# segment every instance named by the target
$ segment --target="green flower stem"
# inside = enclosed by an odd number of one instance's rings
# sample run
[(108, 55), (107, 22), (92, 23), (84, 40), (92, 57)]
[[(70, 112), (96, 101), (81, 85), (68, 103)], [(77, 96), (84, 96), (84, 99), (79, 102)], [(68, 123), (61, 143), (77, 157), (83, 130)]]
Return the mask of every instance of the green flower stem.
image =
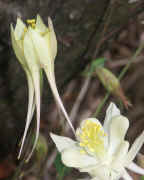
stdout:
[[(123, 68), (118, 77), (119, 80), (121, 80), (124, 76), (128, 70), (131, 64), (137, 57), (141, 52), (144, 47), (144, 45), (142, 42), (132, 57), (124, 68)], [(108, 91), (100, 104), (99, 104), (96, 110), (96, 111), (93, 116), (96, 117), (98, 116), (101, 110), (108, 99), (111, 93), (109, 92)]]
[(107, 92), (105, 96), (101, 102), (98, 106), (96, 110), (96, 111), (93, 116), (96, 117), (97, 117), (101, 110), (104, 105), (108, 99), (110, 95), (110, 92)]
[(136, 51), (134, 55), (133, 55), (131, 59), (123, 69), (120, 74), (118, 78), (120, 80), (121, 80), (129, 68), (131, 64), (137, 57), (141, 52), (144, 47), (144, 45), (142, 42), (139, 47)]

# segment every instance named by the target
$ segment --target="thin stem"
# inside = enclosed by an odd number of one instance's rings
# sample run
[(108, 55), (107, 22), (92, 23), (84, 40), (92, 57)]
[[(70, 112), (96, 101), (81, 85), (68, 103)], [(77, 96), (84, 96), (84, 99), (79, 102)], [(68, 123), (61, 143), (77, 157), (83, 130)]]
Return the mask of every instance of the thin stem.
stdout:
[(119, 76), (118, 79), (121, 80), (129, 68), (131, 64), (137, 57), (140, 53), (144, 47), (144, 44), (140, 44), (139, 48), (137, 49), (135, 53), (132, 57), (128, 64), (124, 67)]
[(101, 110), (104, 105), (108, 99), (110, 95), (110, 92), (107, 92), (101, 103), (99, 104), (96, 110), (96, 111), (93, 116), (96, 117), (97, 117)]

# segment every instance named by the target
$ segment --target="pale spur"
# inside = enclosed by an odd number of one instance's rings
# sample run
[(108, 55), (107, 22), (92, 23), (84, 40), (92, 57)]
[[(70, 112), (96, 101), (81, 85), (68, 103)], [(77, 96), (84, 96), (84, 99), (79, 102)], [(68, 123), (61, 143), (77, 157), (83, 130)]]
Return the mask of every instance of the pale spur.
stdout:
[(66, 166), (76, 168), (83, 172), (87, 172), (91, 176), (92, 180), (119, 180), (121, 177), (126, 180), (132, 180), (132, 178), (125, 169), (131, 170), (144, 176), (144, 170), (133, 162), (134, 159), (144, 142), (144, 132), (137, 138), (129, 150), (129, 142), (125, 140), (125, 136), (129, 126), (129, 122), (127, 118), (120, 114), (120, 110), (116, 106), (115, 104), (111, 103), (106, 111), (106, 115), (103, 127), (97, 118), (90, 118), (83, 120), (80, 126), (76, 131), (76, 135), (77, 141), (71, 139), (66, 137), (56, 135), (52, 133), (50, 135), (56, 146), (58, 150), (61, 154), (62, 161)]
[(17, 58), (21, 64), (26, 74), (28, 83), (29, 93), (29, 99), (27, 116), (25, 129), (18, 158), (20, 158), (23, 147), (25, 140), (33, 115), (36, 106), (37, 118), (37, 127), (35, 141), (31, 152), (28, 159), (30, 158), (35, 148), (38, 139), (40, 122), (40, 99), (42, 79), (42, 68), (45, 72), (48, 80), (52, 91), (54, 95), (57, 105), (59, 105), (68, 122), (73, 130), (74, 131), (73, 127), (67, 114), (62, 103), (58, 93), (55, 80), (54, 67), (54, 62), (57, 52), (57, 42), (56, 37), (51, 19), (48, 17), (48, 27), (44, 24), (40, 16), (37, 14), (37, 19), (27, 20), (27, 27), (19, 17), (17, 20), (15, 30), (11, 24), (11, 32), (12, 46)]

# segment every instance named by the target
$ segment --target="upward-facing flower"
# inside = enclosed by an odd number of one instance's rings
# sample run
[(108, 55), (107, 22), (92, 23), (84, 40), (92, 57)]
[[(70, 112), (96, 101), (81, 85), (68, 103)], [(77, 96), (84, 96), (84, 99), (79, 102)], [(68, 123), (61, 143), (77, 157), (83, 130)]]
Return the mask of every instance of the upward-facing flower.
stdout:
[(50, 18), (48, 18), (48, 27), (44, 24), (40, 16), (38, 15), (37, 14), (37, 19), (27, 20), (28, 26), (25, 25), (20, 18), (17, 19), (17, 23), (15, 28), (15, 30), (11, 24), (11, 34), (12, 44), (14, 51), (26, 74), (28, 82), (29, 94), (29, 101), (28, 110), (25, 129), (22, 141), (22, 143), (18, 158), (19, 157), (20, 158), (21, 153), (27, 133), (30, 123), (32, 119), (34, 110), (36, 105), (37, 117), (37, 125), (36, 136), (32, 151), (31, 152), (28, 159), (30, 158), (35, 148), (38, 138), (39, 133), (40, 115), (40, 94), (41, 84), (40, 86), (42, 80), (41, 76), (41, 70), (42, 68), (45, 72), (56, 101), (58, 105), (59, 105), (65, 116), (72, 128), (73, 128), (70, 121), (68, 116), (64, 108), (58, 93), (55, 80), (54, 69), (54, 62), (57, 52), (57, 43), (56, 36), (54, 31), (52, 22)]
[(127, 172), (126, 169), (127, 168), (137, 173), (144, 175), (144, 170), (136, 165), (133, 161), (136, 155), (142, 146), (144, 142), (144, 132), (137, 138), (129, 150), (129, 142), (125, 140), (126, 133), (129, 126), (129, 122), (127, 118), (121, 115), (119, 110), (112, 102), (107, 110), (105, 119), (103, 127), (97, 119), (93, 118), (89, 118), (81, 122), (80, 128), (77, 129), (76, 133), (77, 141), (73, 141), (72, 139), (65, 137), (55, 135), (51, 133), (51, 137), (55, 144), (61, 154), (62, 160), (65, 165), (79, 169), (82, 172), (88, 172), (92, 178), (92, 180), (117, 180), (122, 177), (126, 180), (132, 180), (132, 179)]

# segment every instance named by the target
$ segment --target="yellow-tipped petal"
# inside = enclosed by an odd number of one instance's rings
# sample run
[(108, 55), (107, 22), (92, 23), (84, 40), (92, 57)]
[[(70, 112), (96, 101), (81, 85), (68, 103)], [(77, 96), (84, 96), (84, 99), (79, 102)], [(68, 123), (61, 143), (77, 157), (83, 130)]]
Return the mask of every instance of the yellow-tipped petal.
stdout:
[(50, 40), (50, 45), (52, 53), (53, 59), (54, 60), (56, 56), (57, 52), (57, 43), (56, 36), (53, 25), (51, 18), (49, 16), (48, 21), (49, 32), (50, 36), (49, 34)]
[(40, 16), (41, 15), (37, 15), (36, 26), (35, 28), (38, 32), (43, 33), (48, 32), (48, 28), (47, 27), (43, 22), (43, 21)]
[(15, 35), (16, 40), (21, 40), (19, 39), (23, 38), (24, 34), (26, 30), (26, 26), (20, 18), (17, 18), (17, 21), (14, 33)]

